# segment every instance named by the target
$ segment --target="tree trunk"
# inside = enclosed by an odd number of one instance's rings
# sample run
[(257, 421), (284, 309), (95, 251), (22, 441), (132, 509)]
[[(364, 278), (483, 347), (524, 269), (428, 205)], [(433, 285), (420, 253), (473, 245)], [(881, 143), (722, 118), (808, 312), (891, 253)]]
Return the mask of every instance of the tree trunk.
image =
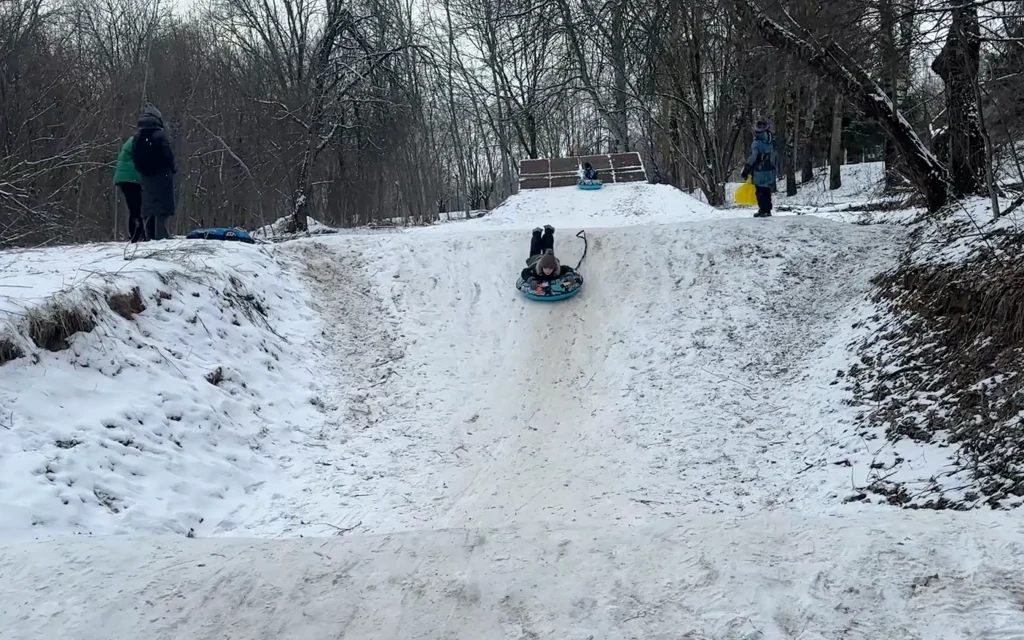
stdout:
[(748, 91), (746, 100), (745, 111), (743, 118), (743, 126), (741, 130), (742, 139), (741, 156), (741, 160), (745, 163), (750, 153), (753, 144), (754, 134), (752, 126), (754, 122), (755, 118), (753, 107), (753, 101), (751, 96)]
[(299, 173), (298, 180), (298, 186), (293, 195), (292, 230), (296, 232), (305, 232), (308, 228), (308, 209), (309, 189), (311, 182), (310, 175), (312, 159), (311, 161), (312, 148), (309, 146), (304, 154)]
[(842, 129), (844, 100), (842, 94), (836, 94), (833, 105), (830, 156), (830, 190), (836, 190), (842, 187), (841, 174), (841, 167), (843, 158), (842, 137)]
[(947, 203), (949, 173), (928, 150), (908, 122), (862, 67), (834, 43), (814, 41), (805, 31), (800, 37), (764, 15), (751, 0), (735, 0), (741, 23), (756, 30), (767, 42), (799, 59), (818, 75), (830, 81), (841, 93), (852, 101), (870, 118), (874, 118), (893, 140), (908, 164), (908, 172), (916, 187), (926, 199), (928, 211), (935, 212)]
[[(895, 109), (899, 110), (898, 87), (898, 72), (899, 64), (896, 37), (896, 19), (891, 0), (880, 0), (879, 5), (879, 15), (882, 41), (880, 67), (882, 71), (882, 79), (888, 97), (892, 102)], [(901, 182), (898, 170), (899, 154), (895, 144), (892, 139), (887, 137), (884, 143), (883, 155), (884, 165), (884, 187), (886, 191), (890, 191), (897, 187)]]
[[(628, 133), (623, 123), (629, 121), (624, 110), (620, 115), (614, 108), (610, 109), (602, 98), (597, 85), (588, 68), (588, 57), (585, 51), (585, 44), (582, 37), (579, 33), (568, 0), (556, 0), (562, 15), (562, 28), (564, 32), (569, 55), (573, 57), (578, 68), (580, 81), (583, 90), (591, 97), (598, 112), (616, 140), (623, 141), (628, 145)], [(624, 73), (616, 76), (616, 83), (621, 82), (625, 88), (625, 68), (624, 57), (620, 70)], [(620, 53), (625, 57), (625, 46), (623, 37), (623, 46)], [(601, 151), (594, 148), (594, 152)], [(621, 97), (625, 98), (624, 92)]]
[(628, 134), (627, 86), (626, 65), (626, 45), (624, 33), (624, 24), (625, 0), (617, 0), (612, 10), (611, 41), (611, 50), (614, 78), (613, 117), (617, 124), (615, 131), (616, 136), (614, 151), (619, 152), (626, 152), (630, 150)]
[(788, 98), (790, 102), (788, 111), (788, 115), (791, 125), (791, 142), (788, 146), (788, 161), (786, 177), (786, 191), (789, 198), (796, 195), (798, 191), (797, 186), (796, 174), (798, 163), (798, 150), (800, 147), (800, 129), (799, 125), (800, 93), (799, 86), (790, 93)]
[[(509, 140), (507, 125), (501, 99), (497, 99), (496, 103), (498, 127), (497, 132), (501, 154), (501, 187), (498, 192), (499, 204), (514, 193), (514, 182), (512, 178)], [(492, 67), (492, 76), (495, 94), (498, 95), (499, 88), (497, 75)]]
[(459, 124), (455, 107), (453, 69), (455, 62), (453, 26), (451, 16), (450, 3), (446, 1), (444, 5), (448, 30), (449, 58), (447, 62), (448, 90), (448, 99), (451, 121), (453, 140), (457, 162), (459, 181), (458, 191), (460, 201), (465, 205), (467, 213), (469, 205), (467, 173)]
[(801, 170), (801, 182), (806, 184), (814, 181), (815, 140), (815, 118), (818, 107), (818, 88), (816, 82), (811, 91), (811, 95), (809, 108), (807, 114), (807, 126), (804, 135), (803, 156)]
[(663, 103), (668, 111), (669, 115), (668, 132), (668, 166), (669, 178), (672, 185), (682, 189), (683, 183), (681, 167), (682, 163), (680, 150), (681, 144), (681, 137), (679, 129), (679, 123), (676, 106), (665, 99)]
[(994, 219), (998, 219), (1000, 215), (999, 192), (995, 181), (993, 165), (995, 158), (990, 136), (986, 124), (981, 89), (977, 74), (973, 80), (973, 87), (978, 115), (979, 132), (984, 144), (984, 176), (990, 199)]
[(941, 77), (945, 85), (946, 105), (949, 137), (948, 141), (949, 167), (952, 177), (953, 193), (961, 196), (981, 193), (983, 166), (985, 156), (984, 143), (980, 129), (973, 85), (979, 73), (980, 59), (980, 32), (976, 5), (970, 4), (957, 7), (952, 10), (953, 21), (942, 50), (932, 64), (932, 70)]

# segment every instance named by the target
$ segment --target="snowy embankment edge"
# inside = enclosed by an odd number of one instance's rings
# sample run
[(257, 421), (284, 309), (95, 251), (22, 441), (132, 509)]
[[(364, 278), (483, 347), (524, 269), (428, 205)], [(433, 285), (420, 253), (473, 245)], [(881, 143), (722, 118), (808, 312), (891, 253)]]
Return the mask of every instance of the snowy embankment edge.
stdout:
[(0, 454), (6, 471), (0, 481), (0, 534), (13, 536), (126, 533), (231, 535), (241, 521), (281, 518), (283, 509), (275, 516), (251, 513), (253, 492), (269, 490), (275, 479), (287, 485), (277, 459), (295, 454), (323, 419), (324, 407), (317, 403), (313, 373), (306, 368), (319, 324), (306, 291), (292, 274), (302, 266), (267, 247), (206, 241), (169, 241), (141, 246), (128, 256), (122, 246), (109, 244), (0, 253), (0, 344), (6, 345), (0, 367), (0, 404), (6, 428), (0, 429)]
[(865, 323), (862, 339), (854, 347), (860, 361), (849, 370), (849, 381), (862, 411), (856, 433), (896, 462), (878, 466), (869, 476), (864, 488), (886, 497), (891, 504), (908, 508), (971, 509), (982, 507), (1013, 508), (1024, 504), (1024, 458), (1012, 435), (1022, 418), (1012, 407), (1021, 390), (1020, 372), (1024, 362), (1012, 336), (997, 328), (1001, 318), (1020, 296), (1009, 295), (1022, 275), (1012, 259), (1020, 240), (1018, 214), (993, 221), (989, 200), (978, 198), (953, 204), (936, 216), (922, 215), (913, 223), (910, 243), (899, 265), (877, 277), (876, 314)]

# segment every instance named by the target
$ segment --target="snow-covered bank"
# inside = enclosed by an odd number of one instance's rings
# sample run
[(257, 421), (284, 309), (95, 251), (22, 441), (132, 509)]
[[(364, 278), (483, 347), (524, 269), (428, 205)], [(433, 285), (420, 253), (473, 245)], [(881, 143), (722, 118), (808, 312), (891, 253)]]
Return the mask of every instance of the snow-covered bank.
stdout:
[(1020, 347), (1024, 301), (1024, 274), (1019, 259), (1021, 212), (994, 221), (989, 200), (978, 198), (949, 207), (942, 215), (924, 220), (914, 228), (911, 245), (900, 264), (880, 275), (880, 313), (869, 320), (850, 376), (864, 415), (855, 435), (872, 440), (878, 464), (866, 484), (899, 506), (970, 509), (979, 507), (1012, 508), (1024, 504), (1024, 454), (1020, 448), (1024, 361)]
[[(250, 245), (204, 241), (169, 241), (138, 246), (134, 260), (125, 260), (123, 245), (103, 245), (0, 253), (0, 333), (23, 354), (0, 366), (0, 459), (0, 532), (6, 535), (43, 535), (67, 533), (223, 533), (278, 517), (287, 460), (306, 445), (309, 427), (323, 420), (312, 401), (314, 373), (307, 367), (318, 321), (296, 276), (301, 264)], [(44, 347), (32, 323), (50, 320), (56, 310), (80, 313), (96, 326)]]
[[(119, 246), (25, 253), (19, 270), (37, 260), (50, 265), (52, 284), (86, 263), (97, 274), (120, 272), (121, 290), (137, 282), (148, 308), (128, 321), (105, 309), (98, 330), (74, 336), (72, 356), (47, 354), (43, 365), (25, 357), (3, 366), (5, 406), (30, 428), (0, 433), (14, 473), (3, 481), (3, 501), (20, 515), (7, 526), (29, 535), (71, 532), (189, 532), (199, 535), (314, 535), (354, 527), (363, 532), (533, 522), (642, 522), (681, 515), (781, 508), (833, 510), (854, 490), (848, 469), (833, 466), (837, 446), (845, 457), (862, 445), (839, 441), (855, 415), (833, 377), (847, 366), (848, 327), (863, 314), (871, 277), (892, 262), (901, 243), (899, 229), (859, 227), (807, 217), (774, 220), (726, 219), (668, 188), (630, 185), (607, 189), (653, 205), (643, 216), (619, 208), (620, 201), (589, 205), (590, 228), (586, 288), (574, 301), (552, 306), (527, 304), (512, 285), (526, 255), (532, 225), (556, 222), (558, 255), (574, 265), (584, 249), (569, 221), (540, 210), (532, 222), (517, 201), (482, 220), (410, 231), (322, 236), (266, 247), (193, 241), (179, 259), (122, 260)], [(227, 306), (239, 285), (269, 314), (244, 317)], [(554, 190), (542, 198), (576, 204), (577, 190)], [(78, 404), (41, 401), (69, 393)], [(650, 224), (648, 218), (685, 222)]]
[(710, 640), (842, 639), (1007, 640), (1024, 637), (1024, 614), (1019, 576), (1024, 569), (1024, 529), (1010, 518), (892, 512), (828, 518), (773, 514), (740, 517), (708, 516), (647, 526), (529, 526), (495, 529), (462, 529), (281, 541), (121, 539), (83, 539), (53, 543), (6, 543), (0, 546), (0, 624), (5, 639), (150, 640), (274, 638), (312, 640), (351, 638), (362, 640), (548, 638), (592, 640), (695, 638)]

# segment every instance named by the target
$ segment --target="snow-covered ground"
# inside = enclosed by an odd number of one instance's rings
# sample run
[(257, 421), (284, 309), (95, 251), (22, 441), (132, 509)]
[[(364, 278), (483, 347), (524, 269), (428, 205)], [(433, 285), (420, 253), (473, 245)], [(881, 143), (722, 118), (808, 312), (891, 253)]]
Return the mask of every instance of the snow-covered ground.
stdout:
[[(886, 196), (884, 192), (884, 162), (871, 162), (842, 166), (842, 188), (833, 191), (829, 189), (829, 167), (815, 169), (813, 182), (798, 183), (798, 193), (792, 197), (785, 194), (785, 178), (779, 180), (779, 189), (773, 196), (774, 216), (809, 215), (825, 216), (830, 219), (863, 224), (881, 222), (909, 221), (911, 212), (882, 210), (891, 208), (900, 201), (900, 197)], [(742, 183), (728, 183), (726, 187), (727, 211), (746, 210), (754, 211), (755, 207), (745, 207), (735, 204), (735, 193)]]
[(403, 532), (384, 535), (262, 541), (114, 538), (68, 541), (63, 544), (17, 543), (0, 546), (0, 615), (5, 639), (73, 638), (77, 640), (262, 639), (564, 639), (568, 640), (695, 639), (745, 640), (924, 639), (1012, 640), (1024, 637), (1020, 572), (1024, 555), (1024, 529), (993, 517), (972, 518), (970, 527), (954, 514), (893, 512), (826, 518), (776, 512), (744, 516), (706, 516), (647, 526), (531, 526)]
[[(758, 221), (742, 209), (717, 211), (667, 187), (612, 185), (594, 194), (571, 189), (525, 192), (481, 219), (420, 229), (320, 236), (261, 247), (182, 240), (147, 245), (129, 262), (112, 245), (0, 254), (0, 312), (26, 354), (0, 366), (0, 418), (12, 421), (1, 433), (0, 627), (4, 638), (729, 638), (1024, 638), (1022, 526), (1008, 514), (906, 513), (858, 497), (874, 459), (870, 443), (846, 435), (857, 411), (836, 378), (874, 307), (867, 299), (871, 277), (893, 263), (905, 239), (902, 227), (849, 225), (829, 213)], [(574, 266), (584, 250), (576, 231), (587, 230), (586, 283), (578, 297), (555, 305), (526, 302), (512, 286), (528, 250), (530, 228), (548, 222), (557, 228), (556, 253)], [(51, 354), (27, 341), (25, 312), (57, 296), (95, 310), (97, 329), (72, 336), (70, 349)], [(129, 319), (114, 314), (105, 298), (137, 283), (148, 308)]]

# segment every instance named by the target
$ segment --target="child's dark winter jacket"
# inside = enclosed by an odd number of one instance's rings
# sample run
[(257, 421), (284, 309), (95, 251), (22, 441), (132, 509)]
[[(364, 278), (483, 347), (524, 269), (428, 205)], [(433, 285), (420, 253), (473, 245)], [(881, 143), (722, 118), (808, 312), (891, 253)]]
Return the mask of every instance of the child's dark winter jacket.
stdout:
[(549, 282), (557, 279), (574, 272), (573, 268), (566, 265), (561, 265), (553, 271), (551, 275), (545, 275), (540, 267), (539, 261), (534, 267), (526, 267), (521, 273), (521, 277), (524, 281), (532, 278), (534, 281), (543, 282)]

